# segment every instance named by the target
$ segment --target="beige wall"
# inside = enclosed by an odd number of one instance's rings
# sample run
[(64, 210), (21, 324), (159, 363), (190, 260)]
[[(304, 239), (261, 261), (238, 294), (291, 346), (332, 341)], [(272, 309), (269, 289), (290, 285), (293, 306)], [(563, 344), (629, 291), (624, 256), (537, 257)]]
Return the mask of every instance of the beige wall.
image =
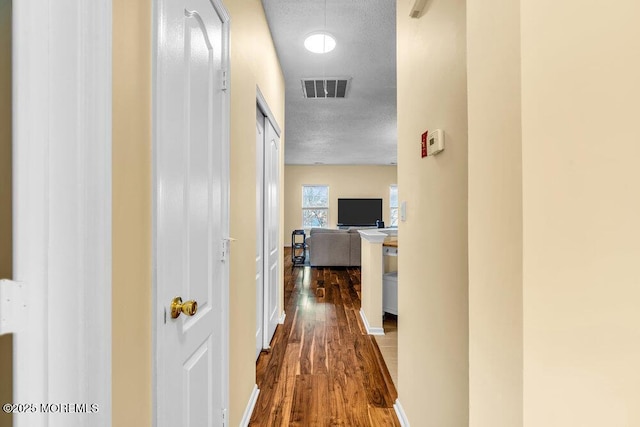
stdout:
[(469, 156), (469, 350), (470, 426), (513, 427), (522, 426), (522, 152), (520, 108), (520, 3), (509, 0), (468, 0), (467, 5)]
[[(12, 100), (11, 93), (12, 89), (11, 32), (12, 0), (0, 0), (0, 279), (12, 279), (12, 120)], [(7, 402), (13, 402), (12, 393), (12, 335), (1, 335), (0, 340), (0, 404)], [(12, 423), (12, 415), (0, 411), (0, 427), (10, 427)]]
[(151, 310), (152, 300), (151, 181), (151, 0), (113, 0), (113, 242), (113, 310), (112, 333), (113, 340), (112, 361), (112, 418), (114, 426), (151, 426), (152, 414), (152, 349)]
[(286, 179), (284, 188), (285, 224), (283, 235), (285, 245), (291, 245), (291, 231), (302, 227), (302, 185), (311, 185), (316, 184), (329, 186), (329, 228), (335, 228), (337, 221), (337, 198), (383, 198), (383, 219), (387, 225), (390, 221), (389, 198), (389, 186), (397, 183), (397, 166), (331, 166), (327, 165), (319, 166), (303, 166), (289, 165), (285, 167)]
[[(231, 237), (238, 239), (231, 245), (230, 288), (230, 426), (239, 424), (255, 383), (255, 350), (256, 298), (255, 279), (256, 223), (256, 85), (260, 88), (280, 128), (284, 130), (284, 81), (260, 0), (244, 1), (225, 1), (231, 16), (231, 163)], [(281, 149), (281, 170), (283, 170), (283, 149)], [(283, 283), (282, 270), (279, 284)], [(284, 136), (280, 141), (284, 149)], [(281, 183), (284, 178), (281, 172)]]
[(599, 7), (575, 1), (522, 3), (518, 5), (502, 1), (468, 2), (469, 142), (470, 424), (478, 426), (564, 426), (639, 425), (640, 343), (639, 281), (640, 233), (636, 220), (640, 215), (640, 174), (636, 165), (640, 152), (635, 124), (640, 110), (640, 31), (634, 18), (640, 15), (640, 6), (630, 1)]
[[(407, 202), (407, 220), (399, 224), (399, 241), (401, 252), (398, 258), (399, 284), (398, 290), (400, 321), (398, 335), (399, 398), (413, 426), (462, 426), (468, 423), (468, 286), (467, 247), (467, 122), (465, 0), (429, 1), (424, 15), (419, 19), (409, 18), (410, 2), (397, 2), (398, 150), (398, 178), (399, 200)], [(420, 136), (427, 129), (438, 129), (445, 131), (446, 150), (433, 158), (420, 158)]]
[(524, 426), (640, 426), (640, 224), (640, 139), (638, 135), (638, 120), (640, 113), (640, 3), (628, 0), (599, 4), (574, 0), (522, 2), (521, 16), (522, 54), (523, 263)]

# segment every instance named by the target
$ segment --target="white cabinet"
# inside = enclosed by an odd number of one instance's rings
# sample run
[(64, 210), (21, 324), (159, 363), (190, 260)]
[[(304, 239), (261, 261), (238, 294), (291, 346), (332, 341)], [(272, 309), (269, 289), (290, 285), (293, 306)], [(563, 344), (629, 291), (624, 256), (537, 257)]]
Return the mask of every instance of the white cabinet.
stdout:
[(398, 288), (398, 271), (383, 274), (383, 312), (398, 315), (398, 296), (397, 292)]

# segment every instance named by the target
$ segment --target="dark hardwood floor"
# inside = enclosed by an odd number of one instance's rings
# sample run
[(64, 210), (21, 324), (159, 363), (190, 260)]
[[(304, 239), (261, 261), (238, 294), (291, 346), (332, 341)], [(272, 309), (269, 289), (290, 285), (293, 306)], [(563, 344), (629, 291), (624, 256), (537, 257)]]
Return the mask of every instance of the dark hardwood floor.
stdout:
[(260, 392), (249, 426), (400, 426), (393, 408), (397, 393), (375, 340), (365, 332), (360, 316), (360, 268), (326, 268), (292, 267), (290, 253), (285, 249), (285, 323), (277, 328), (269, 352), (262, 352), (257, 362), (257, 382)]

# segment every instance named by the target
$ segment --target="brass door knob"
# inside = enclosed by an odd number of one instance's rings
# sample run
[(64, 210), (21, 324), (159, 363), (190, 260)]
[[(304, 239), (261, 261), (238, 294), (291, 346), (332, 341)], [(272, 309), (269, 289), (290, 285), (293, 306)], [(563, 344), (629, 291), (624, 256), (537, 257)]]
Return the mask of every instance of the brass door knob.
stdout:
[(192, 300), (191, 301), (187, 301), (183, 303), (181, 297), (177, 297), (172, 300), (171, 307), (171, 316), (173, 319), (178, 318), (181, 313), (184, 313), (185, 315), (192, 316), (196, 314), (198, 305), (196, 301)]

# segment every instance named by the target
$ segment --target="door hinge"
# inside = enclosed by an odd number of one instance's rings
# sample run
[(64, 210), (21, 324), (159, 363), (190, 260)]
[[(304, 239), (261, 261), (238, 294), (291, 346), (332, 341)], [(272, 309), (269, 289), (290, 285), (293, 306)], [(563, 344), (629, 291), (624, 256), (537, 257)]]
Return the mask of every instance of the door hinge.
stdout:
[(227, 408), (224, 408), (222, 411), (222, 423), (223, 427), (226, 427), (227, 425)]
[(222, 70), (222, 80), (221, 89), (222, 91), (226, 91), (228, 88), (228, 74), (227, 70)]
[(17, 332), (25, 317), (26, 305), (25, 290), (24, 283), (3, 279), (0, 282), (0, 335)]
[(236, 239), (231, 237), (226, 238), (222, 239), (222, 254), (221, 261), (225, 262), (228, 258), (230, 250), (230, 243), (234, 241), (236, 241)]
[(228, 241), (227, 239), (223, 239), (222, 242), (222, 248), (221, 261), (225, 262), (226, 260), (227, 262), (228, 246), (229, 246)]

